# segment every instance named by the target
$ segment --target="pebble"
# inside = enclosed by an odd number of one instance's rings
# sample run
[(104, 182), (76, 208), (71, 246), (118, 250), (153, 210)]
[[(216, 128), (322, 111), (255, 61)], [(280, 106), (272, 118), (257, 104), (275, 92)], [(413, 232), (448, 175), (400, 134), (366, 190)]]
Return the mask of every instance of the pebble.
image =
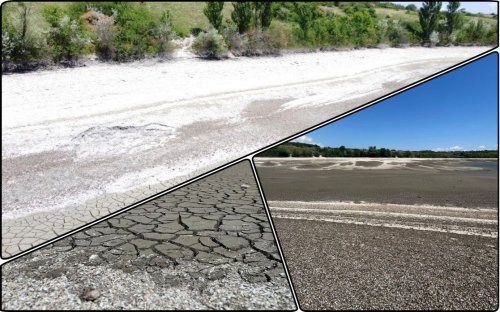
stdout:
[(88, 301), (94, 301), (100, 297), (100, 293), (99, 291), (94, 289), (89, 289), (91, 290), (86, 290), (82, 293), (81, 298), (82, 299)]

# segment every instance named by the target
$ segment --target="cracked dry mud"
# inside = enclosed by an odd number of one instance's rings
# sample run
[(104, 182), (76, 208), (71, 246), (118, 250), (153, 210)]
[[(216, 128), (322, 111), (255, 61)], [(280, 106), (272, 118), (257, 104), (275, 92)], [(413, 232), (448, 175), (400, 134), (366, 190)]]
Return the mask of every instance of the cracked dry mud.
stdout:
[(80, 308), (90, 309), (113, 308), (162, 309), (295, 309), (288, 283), (271, 228), (248, 162), (244, 162), (102, 222), (61, 240), (49, 246), (8, 263), (2, 267), (2, 309), (50, 308), (55, 309)]

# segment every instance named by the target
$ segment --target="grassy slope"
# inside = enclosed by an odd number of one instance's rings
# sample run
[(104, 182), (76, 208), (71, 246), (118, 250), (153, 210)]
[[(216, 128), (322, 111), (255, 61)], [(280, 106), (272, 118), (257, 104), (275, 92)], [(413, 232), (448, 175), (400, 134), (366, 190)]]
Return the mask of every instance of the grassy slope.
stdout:
[[(174, 29), (182, 35), (185, 34), (189, 34), (189, 30), (196, 27), (204, 29), (208, 28), (209, 23), (203, 12), (205, 2), (152, 2), (145, 4), (154, 9), (155, 12), (161, 12), (168, 9), (171, 13)], [(225, 3), (223, 11), (224, 20), (230, 18), (232, 10), (232, 3)]]
[[(170, 10), (174, 28), (180, 35), (188, 35), (191, 28), (199, 27), (205, 30), (209, 25), (208, 21), (203, 13), (205, 2), (144, 2), (143, 4), (153, 9), (153, 12), (159, 15), (164, 10)], [(375, 8), (377, 15), (381, 18), (394, 18), (414, 21), (418, 21), (418, 12), (408, 12), (405, 10), (398, 10), (382, 8)], [(48, 3), (40, 2), (31, 2), (33, 13), (33, 26), (42, 30), (46, 29), (47, 25), (40, 14), (43, 8)], [(497, 20), (489, 15), (481, 15), (472, 17), (466, 16), (467, 20), (473, 18), (479, 18), (493, 26)], [(232, 9), (232, 3), (226, 2), (223, 9), (224, 19), (229, 19)], [(329, 10), (340, 15), (344, 14), (340, 8), (336, 7), (322, 7), (326, 10)], [(52, 2), (51, 5), (67, 6), (70, 2)], [(3, 4), (2, 11), (9, 11), (11, 4)], [(277, 21), (273, 21), (273, 23), (284, 23)]]

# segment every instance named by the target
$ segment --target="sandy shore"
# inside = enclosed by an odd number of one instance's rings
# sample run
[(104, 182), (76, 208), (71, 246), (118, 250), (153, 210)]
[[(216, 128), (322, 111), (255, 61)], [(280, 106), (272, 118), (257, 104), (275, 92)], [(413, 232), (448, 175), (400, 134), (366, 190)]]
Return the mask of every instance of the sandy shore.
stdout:
[(121, 65), (104, 64), (80, 68), (7, 75), (2, 76), (2, 205), (3, 233), (11, 233), (10, 238), (3, 235), (2, 252), (4, 256), (15, 254), (101, 216), (108, 214), (208, 170), (301, 130), (485, 51), (486, 47), (462, 47), (458, 48), (438, 48), (378, 49), (286, 55), (281, 57), (244, 58), (218, 62), (209, 62), (192, 59), (161, 63), (136, 63)]

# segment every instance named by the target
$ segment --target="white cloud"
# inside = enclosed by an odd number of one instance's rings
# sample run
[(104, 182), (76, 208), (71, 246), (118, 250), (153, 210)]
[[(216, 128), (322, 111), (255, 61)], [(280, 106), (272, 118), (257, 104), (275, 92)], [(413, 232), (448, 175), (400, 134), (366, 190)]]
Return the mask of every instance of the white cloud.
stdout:
[(481, 145), (477, 148), (480, 149), (484, 149), (487, 147), (483, 145)]
[(456, 145), (451, 147), (445, 148), (435, 148), (434, 151), (460, 151), (464, 150), (464, 147)]
[(315, 144), (321, 146), (323, 146), (319, 143), (314, 141), (315, 140), (311, 137), (306, 135), (303, 135), (291, 141), (292, 142), (300, 143)]

